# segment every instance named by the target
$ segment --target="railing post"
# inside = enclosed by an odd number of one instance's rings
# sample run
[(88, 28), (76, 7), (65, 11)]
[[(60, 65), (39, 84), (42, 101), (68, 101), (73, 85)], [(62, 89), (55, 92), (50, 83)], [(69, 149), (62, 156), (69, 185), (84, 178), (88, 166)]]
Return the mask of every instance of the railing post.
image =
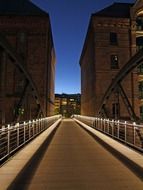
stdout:
[(105, 124), (106, 120), (104, 118), (103, 123), (103, 130), (105, 134)]
[(95, 128), (97, 128), (98, 124), (98, 118), (96, 118), (96, 124)]
[(39, 117), (39, 132), (41, 132), (41, 119)]
[(120, 124), (118, 119), (117, 124), (117, 136), (119, 140), (120, 137)]
[(100, 118), (98, 118), (98, 129), (100, 129)]
[(105, 126), (104, 131), (106, 134), (107, 130), (107, 119), (105, 119)]
[(7, 153), (9, 156), (10, 152), (10, 125), (8, 123), (8, 129), (7, 134), (8, 132), (7, 137)]
[(46, 123), (45, 125), (45, 119), (43, 119), (43, 130), (45, 130), (45, 127)]
[(99, 122), (100, 120), (100, 126), (99, 124), (100, 131), (102, 128), (102, 118), (100, 118)]
[(28, 123), (29, 129), (29, 140), (31, 137), (31, 123), (30, 119)]
[(37, 119), (38, 127), (38, 134), (40, 131), (40, 124), (39, 119)]
[(42, 130), (44, 130), (44, 119), (42, 117)]
[(125, 120), (124, 126), (124, 130), (125, 138), (124, 139), (126, 143), (127, 141), (127, 122)]
[(19, 123), (16, 123), (15, 127), (17, 128), (17, 148), (19, 145)]
[(98, 118), (96, 118), (96, 129), (98, 129)]
[[(45, 130), (48, 123), (47, 119), (45, 119), (45, 128), (44, 128)], [(50, 120), (51, 122), (51, 119)]]
[(39, 131), (40, 134), (41, 130), (40, 119), (38, 119)]
[(133, 122), (133, 143), (135, 146), (136, 142), (136, 124), (137, 123)]
[(107, 119), (107, 131), (108, 129), (107, 133), (109, 134), (109, 129), (110, 121), (111, 120)]
[(42, 118), (40, 118), (40, 126), (42, 132)]
[(111, 128), (112, 126), (112, 133), (111, 131), (112, 135), (113, 138), (114, 134), (114, 121), (113, 118), (111, 122), (112, 122)]
[(37, 119), (38, 127), (38, 134), (40, 131), (40, 124), (39, 119)]
[(35, 128), (35, 135), (37, 135), (38, 131), (37, 118), (35, 121), (35, 126), (34, 124)]
[(26, 141), (26, 136), (25, 132), (26, 134), (25, 126), (26, 128), (26, 123), (24, 122), (23, 126), (24, 124), (23, 128), (24, 126), (24, 145)]
[(44, 131), (44, 119), (42, 119), (42, 128)]
[(35, 121), (33, 119), (32, 123), (33, 133), (33, 138), (35, 135), (35, 124), (34, 123)]

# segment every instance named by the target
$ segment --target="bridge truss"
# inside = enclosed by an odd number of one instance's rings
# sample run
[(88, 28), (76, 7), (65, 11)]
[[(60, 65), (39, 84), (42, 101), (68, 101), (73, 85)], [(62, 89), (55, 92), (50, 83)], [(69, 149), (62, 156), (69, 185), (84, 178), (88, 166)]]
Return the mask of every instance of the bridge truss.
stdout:
[[(5, 37), (1, 34), (0, 35), (0, 93), (1, 115), (1, 123), (4, 125), (5, 121), (13, 122), (20, 121), (20, 120), (22, 116), (25, 121), (25, 119), (36, 118), (43, 116), (44, 118), (44, 109), (41, 102), (37, 87), (33, 80), (24, 63), (24, 59), (20, 56), (14, 48)], [(29, 111), (25, 108), (29, 103), (29, 105), (31, 104)], [(7, 117), (7, 121), (5, 120), (6, 116)]]
[(106, 110), (106, 105), (109, 98), (115, 91), (119, 91), (118, 92), (122, 99), (124, 103), (129, 115), (131, 120), (136, 121), (140, 120), (139, 119), (136, 115), (134, 111), (134, 109), (131, 104), (121, 83), (128, 74), (133, 71), (136, 67), (141, 65), (142, 63), (143, 65), (143, 50), (141, 50), (135, 54), (123, 67), (117, 74), (114, 79), (109, 86), (106, 91), (103, 97), (100, 105), (98, 111), (99, 115), (105, 115), (103, 116), (108, 117), (108, 114)]

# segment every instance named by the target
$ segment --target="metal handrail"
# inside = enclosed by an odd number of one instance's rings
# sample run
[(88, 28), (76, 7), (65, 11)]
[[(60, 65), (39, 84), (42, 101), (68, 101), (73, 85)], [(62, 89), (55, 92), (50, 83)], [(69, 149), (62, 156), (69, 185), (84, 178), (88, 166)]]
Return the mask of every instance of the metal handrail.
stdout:
[(74, 118), (104, 133), (110, 136), (115, 139), (119, 140), (119, 141), (124, 143), (142, 152), (143, 152), (143, 125), (136, 124), (135, 122), (129, 122), (125, 121), (113, 120), (103, 118), (93, 117), (78, 115), (73, 115), (73, 119)]
[(57, 115), (55, 116), (54, 116), (38, 119), (21, 123), (17, 123), (14, 125), (9, 125), (5, 126), (1, 129), (0, 130), (0, 162), (7, 158), (8, 157), (14, 152), (25, 144), (29, 141), (36, 137), (39, 134), (45, 130), (51, 125), (59, 119), (61, 118), (61, 115)]

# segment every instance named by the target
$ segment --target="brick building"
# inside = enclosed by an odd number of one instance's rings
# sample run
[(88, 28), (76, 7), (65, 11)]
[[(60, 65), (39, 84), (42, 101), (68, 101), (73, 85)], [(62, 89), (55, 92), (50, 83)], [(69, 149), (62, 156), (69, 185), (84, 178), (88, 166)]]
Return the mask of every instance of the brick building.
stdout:
[(61, 114), (66, 117), (69, 117), (74, 114), (80, 114), (80, 103), (81, 95), (79, 94), (55, 94), (55, 114)]
[[(103, 97), (107, 89), (111, 82), (119, 71), (136, 52), (143, 47), (143, 2), (139, 0), (133, 4), (125, 3), (115, 3), (107, 7), (102, 10), (91, 15), (89, 26), (83, 49), (80, 60), (81, 72), (81, 114), (84, 115), (96, 116), (99, 115), (98, 110), (101, 103)], [(143, 69), (142, 65), (135, 69), (126, 75), (125, 79), (121, 83), (123, 88), (134, 111), (138, 117), (142, 118), (143, 110)], [(109, 98), (106, 104), (106, 110), (108, 117), (112, 118), (116, 118), (129, 119), (129, 115), (123, 100), (119, 94), (118, 87), (112, 94)]]
[[(50, 22), (49, 15), (31, 2), (30, 0), (0, 0), (0, 32), (12, 47), (13, 51), (16, 52), (23, 62), (23, 66), (29, 73), (33, 81), (37, 87), (37, 90), (39, 94), (40, 99), (36, 102), (40, 101), (43, 109), (44, 116), (52, 115), (54, 112), (54, 87), (55, 65), (55, 55)], [(3, 119), (3, 123), (11, 122), (15, 120), (14, 117), (19, 99), (22, 94), (25, 83), (25, 79), (18, 69), (11, 64), (12, 60), (7, 57), (7, 61), (3, 64), (2, 57), (2, 53), (0, 53), (1, 57), (0, 63), (2, 68), (0, 72), (0, 76), (2, 80), (3, 73), (5, 73), (4, 81), (3, 81), (5, 88), (4, 96), (2, 98), (3, 91), (1, 84), (0, 109), (0, 124)], [(31, 90), (33, 89), (30, 89), (26, 92), (23, 103), (17, 112), (22, 116), (18, 119), (21, 120), (32, 119), (37, 117), (37, 109), (34, 98), (32, 97)]]

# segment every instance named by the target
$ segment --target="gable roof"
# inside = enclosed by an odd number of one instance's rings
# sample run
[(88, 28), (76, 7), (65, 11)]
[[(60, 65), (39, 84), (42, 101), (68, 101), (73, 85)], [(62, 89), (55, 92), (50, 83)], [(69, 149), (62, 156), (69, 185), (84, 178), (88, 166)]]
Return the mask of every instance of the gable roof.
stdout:
[(113, 4), (103, 9), (98, 12), (97, 11), (94, 15), (93, 13), (94, 16), (106, 17), (110, 17), (123, 18), (129, 18), (130, 16), (130, 8), (135, 4), (127, 3), (113, 3)]
[(42, 16), (46, 16), (49, 14), (47, 13), (46, 12), (42, 10), (34, 4), (29, 0), (0, 0), (0, 15), (25, 15)]

